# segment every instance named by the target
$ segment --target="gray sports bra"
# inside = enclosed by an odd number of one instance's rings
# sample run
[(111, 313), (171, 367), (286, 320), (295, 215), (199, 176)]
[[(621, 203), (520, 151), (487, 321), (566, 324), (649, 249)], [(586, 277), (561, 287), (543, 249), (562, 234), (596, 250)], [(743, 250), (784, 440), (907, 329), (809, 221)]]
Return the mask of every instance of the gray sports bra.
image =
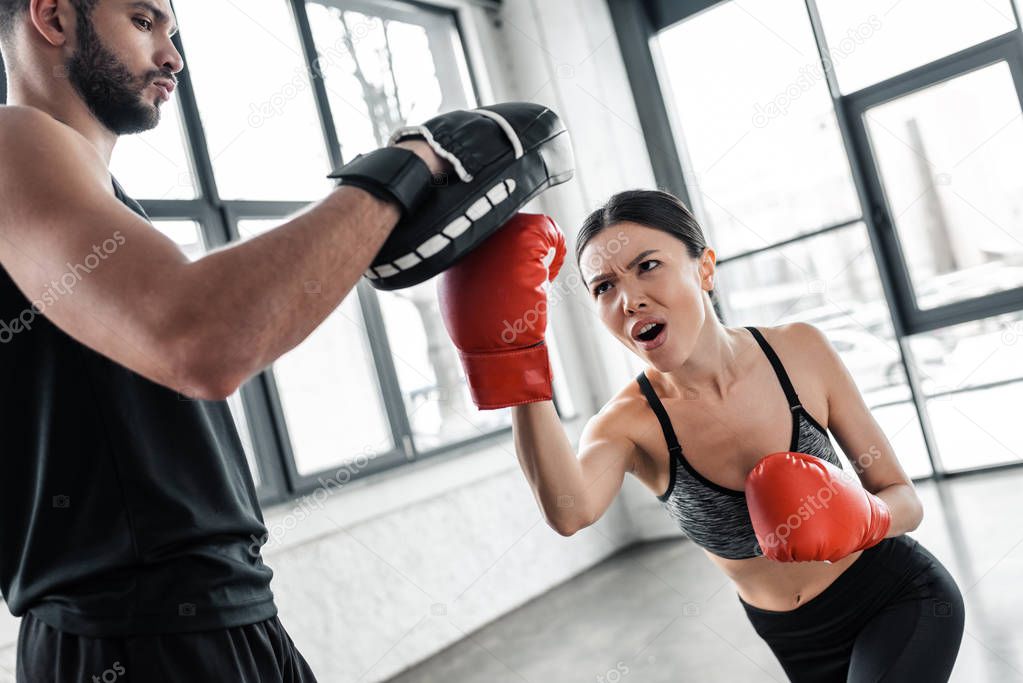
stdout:
[[(693, 468), (684, 456), (667, 413), (645, 374), (641, 373), (637, 378), (639, 385), (660, 423), (669, 449), (670, 480), (667, 490), (658, 497), (684, 533), (698, 545), (719, 556), (728, 559), (745, 559), (763, 555), (755, 536), (743, 491), (726, 488), (708, 480)], [(751, 332), (770, 362), (786, 395), (792, 416), (792, 436), (789, 450), (813, 455), (842, 468), (827, 431), (803, 408), (785, 370), (775, 352), (756, 327), (745, 327)]]

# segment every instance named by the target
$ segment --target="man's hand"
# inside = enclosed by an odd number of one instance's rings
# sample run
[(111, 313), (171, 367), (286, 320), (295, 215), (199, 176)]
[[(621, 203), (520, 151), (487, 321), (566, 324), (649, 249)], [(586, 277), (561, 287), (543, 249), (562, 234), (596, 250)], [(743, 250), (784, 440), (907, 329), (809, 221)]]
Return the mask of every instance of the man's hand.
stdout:
[[(570, 180), (574, 172), (574, 157), (568, 132), (556, 114), (544, 105), (526, 102), (504, 102), (468, 110), (455, 110), (441, 114), (421, 124), (404, 126), (393, 132), (389, 139), (400, 146), (383, 148), (357, 158), (330, 175), (387, 200), (392, 197), (403, 209), (402, 217), (365, 274), (376, 289), (390, 290), (417, 285), (448, 269), (494, 233), (528, 202), (550, 187)], [(436, 177), (450, 168), (457, 181)]]
[(432, 175), (436, 176), (444, 174), (449, 174), (453, 169), (452, 165), (434, 152), (433, 148), (423, 139), (417, 138), (415, 139), (407, 139), (397, 142), (394, 146), (406, 149), (413, 152), (423, 160), (427, 165)]

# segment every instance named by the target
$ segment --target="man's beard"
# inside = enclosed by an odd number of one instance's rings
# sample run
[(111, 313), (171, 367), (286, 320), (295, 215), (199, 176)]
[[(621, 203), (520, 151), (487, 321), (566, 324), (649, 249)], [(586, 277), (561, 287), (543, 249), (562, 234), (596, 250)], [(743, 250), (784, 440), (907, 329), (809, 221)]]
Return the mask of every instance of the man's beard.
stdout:
[(145, 101), (141, 93), (154, 79), (168, 76), (162, 73), (155, 74), (141, 82), (134, 78), (130, 70), (115, 54), (105, 47), (95, 30), (91, 19), (83, 8), (79, 8), (77, 25), (78, 47), (67, 63), (67, 71), (70, 82), (98, 121), (116, 135), (133, 134), (149, 130), (157, 126), (160, 120), (160, 110), (156, 105)]

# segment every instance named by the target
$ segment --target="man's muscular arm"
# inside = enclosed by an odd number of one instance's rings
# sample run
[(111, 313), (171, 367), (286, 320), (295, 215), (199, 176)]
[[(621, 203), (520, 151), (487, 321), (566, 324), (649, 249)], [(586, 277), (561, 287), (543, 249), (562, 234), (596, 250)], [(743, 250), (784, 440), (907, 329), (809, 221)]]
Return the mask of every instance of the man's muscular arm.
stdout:
[(149, 379), (197, 398), (218, 399), (228, 396), (248, 378), (297, 345), (334, 310), (355, 285), (400, 217), (398, 208), (354, 187), (342, 187), (278, 228), (246, 242), (225, 247), (191, 264), (174, 243), (114, 198), (107, 168), (97, 153), (78, 133), (41, 112), (24, 108), (3, 108), (0, 124), (0, 263), (31, 302), (42, 302), (44, 315), (73, 338)]

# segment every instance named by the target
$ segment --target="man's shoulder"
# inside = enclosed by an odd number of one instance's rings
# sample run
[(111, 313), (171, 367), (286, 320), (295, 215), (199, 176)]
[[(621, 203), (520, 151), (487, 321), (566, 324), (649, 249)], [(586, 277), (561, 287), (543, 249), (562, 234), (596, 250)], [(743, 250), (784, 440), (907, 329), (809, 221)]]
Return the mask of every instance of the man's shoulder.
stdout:
[(34, 107), (15, 105), (2, 105), (0, 109), (0, 133), (12, 139), (19, 139), (25, 132), (44, 131), (54, 131), (67, 127), (48, 114)]
[(50, 189), (88, 178), (101, 178), (108, 173), (104, 162), (89, 142), (77, 131), (43, 111), (32, 107), (7, 105), (0, 107), (0, 164), (0, 177), (7, 194), (14, 191), (14, 199), (20, 195), (20, 188), (33, 188), (42, 183)]
[(77, 131), (45, 112), (34, 107), (11, 105), (0, 106), (0, 136), (5, 152), (2, 161), (8, 163), (12, 161), (23, 163), (33, 159), (22, 159), (21, 156), (30, 156), (65, 149), (68, 153), (78, 151), (87, 152), (88, 141)]

